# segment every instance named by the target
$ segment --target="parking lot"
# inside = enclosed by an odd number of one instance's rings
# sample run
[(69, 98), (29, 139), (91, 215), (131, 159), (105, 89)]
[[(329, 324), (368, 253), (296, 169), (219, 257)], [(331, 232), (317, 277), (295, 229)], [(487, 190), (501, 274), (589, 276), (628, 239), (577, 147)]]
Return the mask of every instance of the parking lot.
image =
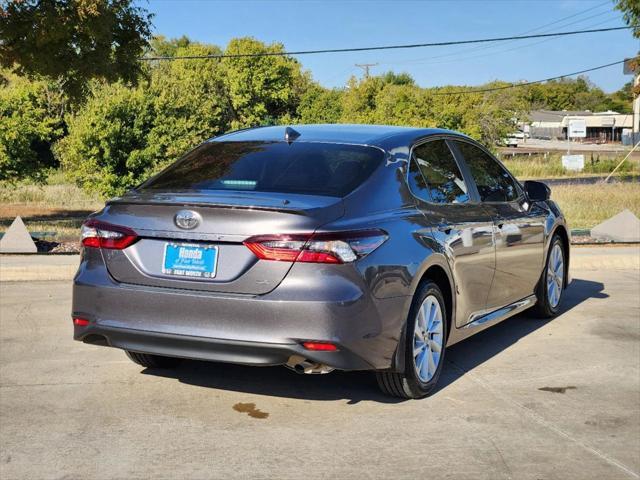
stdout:
[(607, 261), (620, 251), (595, 253), (586, 249), (574, 249), (583, 260), (572, 270), (573, 282), (566, 294), (563, 314), (548, 322), (522, 314), (449, 349), (439, 390), (431, 397), (420, 401), (402, 401), (381, 395), (370, 373), (336, 373), (303, 377), (284, 368), (262, 368), (188, 362), (175, 371), (146, 370), (130, 362), (121, 351), (73, 342), (70, 316), (71, 282), (2, 282), (0, 288), (0, 479), (125, 478), (357, 478), (590, 479), (640, 478), (640, 274), (637, 249), (629, 248), (625, 260)]

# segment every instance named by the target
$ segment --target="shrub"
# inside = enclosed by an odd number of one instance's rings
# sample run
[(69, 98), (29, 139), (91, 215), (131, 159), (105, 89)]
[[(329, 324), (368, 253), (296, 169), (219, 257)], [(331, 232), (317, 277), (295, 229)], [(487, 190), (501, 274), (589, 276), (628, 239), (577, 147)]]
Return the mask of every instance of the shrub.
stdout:
[[(148, 67), (147, 80), (133, 89), (122, 84), (96, 84), (88, 101), (69, 121), (69, 135), (61, 141), (56, 150), (70, 178), (87, 190), (105, 196), (118, 195), (161, 169), (204, 140), (233, 128), (260, 124), (270, 120), (277, 122), (282, 117), (291, 117), (298, 102), (299, 87), (305, 80), (298, 63), (288, 57), (271, 57), (216, 60), (175, 60)], [(219, 48), (181, 40), (168, 45), (156, 42), (155, 46), (176, 56), (213, 54), (220, 53)], [(267, 46), (250, 38), (231, 41), (228, 51), (235, 53), (282, 50), (281, 45)]]
[(131, 89), (119, 83), (111, 85), (101, 85), (94, 87), (93, 95), (79, 113), (69, 119), (69, 135), (58, 143), (56, 151), (69, 178), (90, 192), (96, 192), (104, 196), (117, 195), (141, 180), (150, 168), (147, 138), (154, 122), (153, 100), (142, 87)]
[(0, 180), (16, 180), (22, 178), (44, 178), (48, 168), (57, 166), (57, 162), (51, 151), (51, 144), (64, 133), (64, 124), (62, 118), (64, 107), (64, 99), (52, 84), (44, 81), (29, 81), (21, 77), (0, 71), (0, 81), (4, 79), (5, 84), (0, 90)]

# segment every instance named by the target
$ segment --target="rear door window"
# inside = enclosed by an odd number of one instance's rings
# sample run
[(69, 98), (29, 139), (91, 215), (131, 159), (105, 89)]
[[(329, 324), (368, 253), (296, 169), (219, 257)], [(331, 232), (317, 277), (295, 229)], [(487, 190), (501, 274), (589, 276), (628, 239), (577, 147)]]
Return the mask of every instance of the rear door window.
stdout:
[(456, 161), (445, 140), (433, 140), (420, 145), (413, 149), (409, 173), (409, 181), (410, 187), (415, 195), (424, 200), (434, 203), (464, 203), (469, 201), (468, 189)]
[(481, 201), (486, 202), (507, 202), (515, 200), (520, 196), (520, 191), (512, 177), (509, 174), (498, 162), (485, 152), (476, 146), (466, 142), (455, 142), (464, 158), (467, 165), (476, 184)]
[(225, 190), (237, 190), (321, 195), (343, 197), (363, 183), (384, 160), (383, 150), (372, 147), (357, 145), (295, 142), (291, 144), (284, 142), (208, 142), (198, 147), (162, 172), (140, 186), (138, 190), (190, 191)]

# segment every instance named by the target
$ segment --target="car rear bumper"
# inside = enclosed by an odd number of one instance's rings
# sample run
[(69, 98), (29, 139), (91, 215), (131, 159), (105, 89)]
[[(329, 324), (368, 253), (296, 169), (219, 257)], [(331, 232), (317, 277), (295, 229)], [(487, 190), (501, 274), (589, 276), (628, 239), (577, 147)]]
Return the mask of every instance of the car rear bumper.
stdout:
[[(110, 346), (143, 353), (244, 364), (267, 365), (285, 364), (292, 355), (298, 355), (310, 361), (345, 370), (382, 369), (391, 367), (403, 320), (407, 297), (377, 299), (360, 285), (354, 272), (340, 267), (324, 271), (311, 264), (296, 264), (281, 284), (270, 293), (263, 295), (222, 294), (117, 283), (109, 274), (101, 259), (92, 251), (93, 258), (84, 258), (74, 280), (72, 315), (90, 320), (88, 326), (74, 326), (74, 338), (79, 341)], [(307, 350), (301, 345), (303, 341), (331, 342), (338, 346), (338, 352), (321, 352)]]
[(230, 340), (171, 334), (120, 328), (105, 327), (98, 325), (91, 325), (85, 328), (75, 326), (74, 338), (89, 344), (109, 346), (135, 352), (148, 353), (165, 356), (239, 364), (268, 366), (286, 364), (291, 357), (297, 356), (315, 363), (326, 364), (334, 368), (346, 370), (366, 370), (374, 367), (356, 354), (342, 348), (335, 352), (308, 351), (299, 344), (279, 344)]

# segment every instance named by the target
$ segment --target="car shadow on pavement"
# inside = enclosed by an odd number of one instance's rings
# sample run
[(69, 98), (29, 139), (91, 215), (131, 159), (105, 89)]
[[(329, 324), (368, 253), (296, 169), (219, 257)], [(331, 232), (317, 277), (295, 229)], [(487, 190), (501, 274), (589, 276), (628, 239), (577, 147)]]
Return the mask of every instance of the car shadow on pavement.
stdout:
[[(528, 335), (554, 321), (554, 319), (540, 319), (528, 312), (524, 312), (500, 323), (469, 338), (447, 349), (445, 364), (435, 394), (454, 382), (475, 368), (506, 349)], [(602, 299), (608, 298), (609, 294), (603, 293), (604, 287), (603, 283), (579, 279), (573, 279), (563, 296), (560, 315), (570, 310), (586, 300), (591, 298)]]
[[(347, 404), (356, 404), (361, 401), (372, 401), (382, 403), (398, 403), (404, 400), (383, 395), (378, 389), (374, 375), (370, 372), (347, 372), (337, 371), (324, 375), (301, 375), (283, 367), (258, 367), (195, 361), (186, 361), (175, 370), (145, 369), (144, 374), (173, 378), (182, 383), (208, 388), (278, 397), (322, 401), (348, 400)], [(526, 336), (553, 321), (534, 318), (525, 312), (507, 320), (472, 337), (448, 349), (442, 374), (435, 395), (470, 371)], [(602, 283), (578, 279), (574, 279), (563, 298), (562, 312), (568, 311), (589, 298), (607, 298)]]
[(195, 361), (185, 361), (177, 369), (165, 370), (147, 368), (141, 373), (178, 379), (182, 383), (203, 387), (238, 392), (297, 399), (323, 401), (348, 400), (348, 404), (355, 404), (364, 400), (385, 403), (397, 403), (404, 400), (386, 396), (379, 391), (373, 374), (369, 372), (354, 372), (334, 371), (329, 374), (315, 375), (301, 375), (283, 366), (262, 367)]

